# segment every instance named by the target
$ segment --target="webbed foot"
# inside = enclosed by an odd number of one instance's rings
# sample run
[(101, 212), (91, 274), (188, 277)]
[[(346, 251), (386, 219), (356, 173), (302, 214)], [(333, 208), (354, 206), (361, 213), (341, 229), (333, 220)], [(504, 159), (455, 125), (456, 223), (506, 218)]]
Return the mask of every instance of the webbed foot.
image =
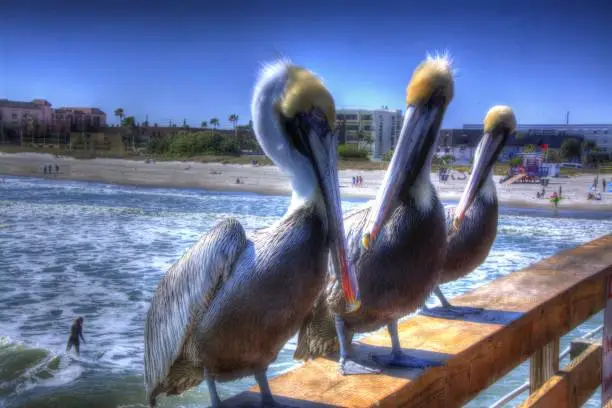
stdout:
[(363, 365), (350, 358), (341, 358), (339, 362), (339, 370), (342, 375), (352, 375), (373, 374), (377, 374), (383, 372), (380, 369)]
[(445, 364), (443, 362), (428, 360), (411, 356), (403, 352), (393, 352), (389, 354), (372, 355), (372, 359), (382, 366), (390, 368), (412, 368), (425, 369), (430, 367), (441, 366)]
[(420, 314), (431, 317), (435, 317), (451, 319), (455, 319), (464, 317), (468, 315), (476, 315), (481, 313), (485, 310), (482, 308), (477, 308), (457, 306), (439, 306), (441, 307), (429, 308), (422, 308)]

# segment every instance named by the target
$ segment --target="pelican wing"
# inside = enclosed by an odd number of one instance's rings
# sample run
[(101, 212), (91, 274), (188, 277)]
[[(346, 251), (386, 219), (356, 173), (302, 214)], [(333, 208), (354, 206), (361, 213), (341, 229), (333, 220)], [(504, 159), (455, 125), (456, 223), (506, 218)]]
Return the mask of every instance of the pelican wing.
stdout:
[(206, 313), (210, 304), (229, 277), (239, 256), (246, 247), (248, 242), (244, 229), (236, 219), (227, 219), (215, 226), (206, 234), (175, 263), (161, 280), (151, 301), (145, 324), (145, 381), (148, 397), (157, 394), (156, 390), (168, 375), (173, 364), (180, 357), (184, 343), (195, 327)]

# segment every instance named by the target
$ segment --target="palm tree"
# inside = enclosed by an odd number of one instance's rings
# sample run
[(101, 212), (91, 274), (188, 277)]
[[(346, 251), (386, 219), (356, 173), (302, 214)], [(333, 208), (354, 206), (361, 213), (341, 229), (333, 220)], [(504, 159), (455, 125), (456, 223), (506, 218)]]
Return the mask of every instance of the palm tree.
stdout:
[(114, 111), (114, 115), (120, 119), (119, 124), (120, 122), (120, 126), (122, 125), (124, 116), (125, 116), (123, 108), (118, 108)]
[(237, 123), (239, 119), (239, 116), (236, 114), (231, 114), (228, 119), (229, 121), (233, 123), (234, 128), (235, 132), (235, 136), (237, 137)]
[(214, 117), (210, 119), (210, 125), (213, 126), (214, 129), (217, 129), (219, 125), (219, 119)]
[(208, 126), (208, 122), (206, 121), (202, 121), (201, 124), (201, 128), (206, 129)]

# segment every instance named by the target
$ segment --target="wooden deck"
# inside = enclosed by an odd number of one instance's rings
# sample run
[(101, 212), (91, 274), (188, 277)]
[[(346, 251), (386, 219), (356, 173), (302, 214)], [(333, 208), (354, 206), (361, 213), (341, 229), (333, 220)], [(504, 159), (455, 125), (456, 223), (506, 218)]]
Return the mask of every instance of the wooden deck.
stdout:
[[(568, 250), (478, 288), (452, 300), (453, 305), (485, 308), (485, 312), (468, 320), (455, 320), (418, 316), (406, 320), (400, 324), (400, 338), (404, 350), (444, 361), (445, 365), (427, 370), (390, 370), (380, 375), (340, 376), (335, 361), (323, 358), (311, 361), (270, 381), (271, 388), (279, 402), (299, 407), (458, 407), (467, 402), (546, 345), (556, 340), (603, 308), (606, 277), (612, 273), (612, 235), (608, 235), (576, 248)], [(375, 349), (390, 348), (390, 340), (385, 329), (364, 338), (356, 347), (360, 353), (368, 353)], [(253, 388), (226, 401), (228, 406), (253, 406), (259, 403), (258, 387)]]

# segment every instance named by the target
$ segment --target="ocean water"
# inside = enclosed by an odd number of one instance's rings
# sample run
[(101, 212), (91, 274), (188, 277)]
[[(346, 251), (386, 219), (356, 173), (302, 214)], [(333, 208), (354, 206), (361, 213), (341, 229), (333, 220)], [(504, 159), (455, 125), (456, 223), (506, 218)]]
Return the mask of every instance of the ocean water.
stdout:
[[(8, 177), (0, 187), (0, 407), (125, 407), (145, 407), (143, 380), (143, 343), (144, 319), (152, 293), (166, 270), (215, 223), (229, 216), (236, 216), (248, 231), (268, 226), (284, 213), (289, 201), (288, 197), (261, 196), (256, 194), (214, 193), (197, 190), (124, 187), (93, 183)], [(560, 250), (573, 247), (612, 232), (612, 214), (504, 209), (501, 215), (498, 236), (487, 261), (467, 278), (444, 286), (444, 293), (451, 297), (552, 255)], [(486, 407), (502, 395), (525, 381), (528, 371), (524, 364), (469, 403), (469, 407)], [(207, 387), (203, 384), (181, 397), (159, 398), (159, 407), (200, 407), (209, 404)], [(87, 343), (81, 345), (81, 358), (66, 355), (65, 348), (71, 322), (79, 315), (84, 317), (84, 335)], [(284, 372), (297, 365), (291, 358), (296, 343), (294, 338), (286, 346), (270, 369), (270, 376)], [(252, 386), (255, 381), (248, 379), (218, 385), (222, 399)], [(603, 319), (598, 315), (566, 337), (564, 342), (591, 329)], [(342, 201), (345, 211), (360, 204), (363, 200)], [(598, 405), (596, 396), (589, 404), (594, 407)]]

